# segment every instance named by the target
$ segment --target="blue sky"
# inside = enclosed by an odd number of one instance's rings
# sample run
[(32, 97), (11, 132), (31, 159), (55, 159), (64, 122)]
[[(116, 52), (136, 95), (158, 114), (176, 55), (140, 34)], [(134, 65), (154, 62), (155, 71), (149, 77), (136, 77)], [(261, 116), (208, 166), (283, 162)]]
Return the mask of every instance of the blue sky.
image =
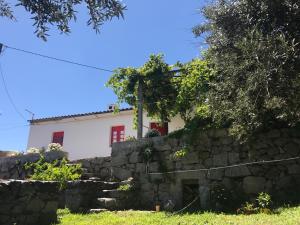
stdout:
[[(178, 61), (186, 62), (200, 55), (201, 49), (200, 39), (195, 39), (190, 29), (195, 25), (202, 22), (202, 18), (199, 12), (199, 8), (204, 5), (203, 1), (195, 0), (184, 1), (180, 0), (165, 1), (157, 0), (123, 0), (129, 9), (125, 12), (125, 19), (108, 22), (101, 28), (101, 33), (97, 34), (91, 28), (86, 26), (87, 12), (84, 7), (80, 7), (77, 22), (71, 24), (72, 33), (68, 35), (62, 35), (53, 28), (47, 42), (40, 40), (33, 34), (34, 29), (30, 15), (20, 7), (15, 8), (15, 15), (18, 21), (14, 22), (0, 17), (0, 42), (7, 45), (48, 55), (108, 69), (114, 69), (118, 67), (142, 66), (151, 53), (163, 53), (168, 63), (172, 64)], [(24, 110), (27, 109), (35, 113), (35, 118), (105, 110), (109, 104), (116, 102), (116, 98), (113, 92), (103, 86), (110, 76), (110, 72), (103, 72), (33, 56), (9, 49), (5, 49), (4, 53), (0, 56), (0, 62), (10, 94), (19, 110), (28, 120), (31, 116)], [(19, 150), (25, 150), (29, 131), (28, 123), (15, 112), (7, 97), (0, 79), (0, 150), (14, 149)]]

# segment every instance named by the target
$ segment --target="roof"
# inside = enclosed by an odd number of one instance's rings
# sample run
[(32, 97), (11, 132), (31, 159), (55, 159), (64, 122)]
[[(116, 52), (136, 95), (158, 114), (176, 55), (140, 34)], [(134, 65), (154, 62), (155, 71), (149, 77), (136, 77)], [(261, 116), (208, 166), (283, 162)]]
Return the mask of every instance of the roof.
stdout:
[[(51, 117), (41, 118), (36, 119), (28, 120), (31, 124), (34, 123), (38, 122), (53, 121), (62, 120), (62, 119), (78, 117), (89, 116), (94, 115), (107, 114), (115, 112), (112, 110), (104, 110), (106, 111), (101, 111), (93, 112), (78, 114), (67, 115)], [(129, 107), (131, 108), (124, 108), (119, 110), (120, 112), (133, 110), (133, 108)]]

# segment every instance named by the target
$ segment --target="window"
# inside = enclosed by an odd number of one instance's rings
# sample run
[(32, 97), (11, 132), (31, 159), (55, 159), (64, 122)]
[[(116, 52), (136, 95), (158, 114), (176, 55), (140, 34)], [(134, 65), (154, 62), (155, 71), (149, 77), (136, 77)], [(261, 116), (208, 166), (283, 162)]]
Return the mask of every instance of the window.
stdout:
[(53, 135), (52, 139), (52, 143), (58, 143), (62, 146), (63, 146), (64, 132), (62, 131), (58, 132), (54, 132)]
[(111, 129), (111, 144), (117, 142), (121, 142), (125, 140), (125, 126), (113, 126)]
[(164, 123), (162, 124), (155, 122), (151, 122), (150, 125), (150, 129), (154, 129), (160, 132), (161, 135), (163, 136), (168, 134), (168, 123)]

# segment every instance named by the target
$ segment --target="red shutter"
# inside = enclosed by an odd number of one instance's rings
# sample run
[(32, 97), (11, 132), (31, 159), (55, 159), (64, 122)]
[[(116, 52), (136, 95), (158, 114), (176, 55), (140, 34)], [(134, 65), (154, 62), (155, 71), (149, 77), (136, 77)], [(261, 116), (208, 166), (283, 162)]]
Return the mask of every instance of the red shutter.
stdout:
[(161, 135), (163, 136), (168, 134), (168, 123), (164, 123), (162, 126), (160, 123), (151, 122), (150, 125), (150, 129), (154, 129), (160, 132)]
[(117, 142), (121, 142), (125, 140), (125, 126), (113, 126), (111, 129), (111, 144)]
[(52, 143), (59, 143), (62, 147), (63, 145), (64, 133), (63, 131), (61, 132), (54, 132), (53, 134)]

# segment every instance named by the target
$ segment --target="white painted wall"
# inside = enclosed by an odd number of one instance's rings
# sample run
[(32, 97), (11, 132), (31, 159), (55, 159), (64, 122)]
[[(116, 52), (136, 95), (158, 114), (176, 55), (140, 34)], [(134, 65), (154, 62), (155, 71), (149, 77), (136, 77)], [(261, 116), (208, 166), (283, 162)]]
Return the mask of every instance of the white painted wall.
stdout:
[[(53, 121), (38, 122), (31, 124), (27, 147), (38, 147), (36, 148), (47, 147), (52, 141), (53, 132), (64, 131), (63, 149), (69, 153), (69, 159), (71, 160), (94, 157), (110, 156), (111, 152), (110, 142), (111, 126), (125, 125), (125, 137), (132, 136), (136, 137), (137, 131), (133, 129), (133, 110), (129, 111), (124, 111), (117, 114), (110, 113), (70, 118)], [(185, 125), (178, 115), (169, 124), (169, 132), (182, 128)], [(148, 131), (149, 123), (154, 121), (144, 115), (144, 134)]]

